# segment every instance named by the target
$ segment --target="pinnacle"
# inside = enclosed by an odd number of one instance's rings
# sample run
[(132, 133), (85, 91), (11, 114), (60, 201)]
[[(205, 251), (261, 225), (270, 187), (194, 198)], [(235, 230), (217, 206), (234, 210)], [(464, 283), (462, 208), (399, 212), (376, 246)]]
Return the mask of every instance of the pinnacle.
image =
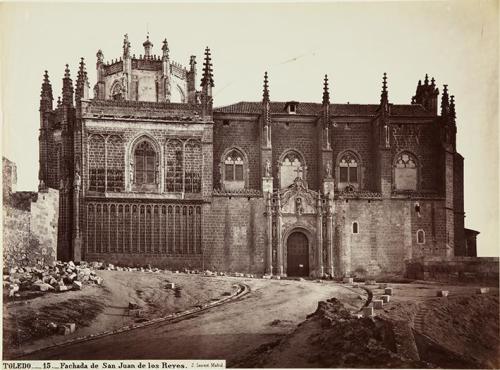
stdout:
[(329, 88), (328, 81), (328, 77), (326, 73), (324, 77), (323, 97), (322, 103), (324, 104), (328, 104), (330, 103)]
[(269, 88), (268, 81), (268, 75), (267, 70), (264, 75), (264, 85), (263, 96), (263, 100), (264, 102), (268, 102), (269, 100), (269, 93), (268, 86)]
[(70, 73), (69, 66), (68, 64), (64, 65), (66, 66), (65, 71), (64, 78), (70, 78)]

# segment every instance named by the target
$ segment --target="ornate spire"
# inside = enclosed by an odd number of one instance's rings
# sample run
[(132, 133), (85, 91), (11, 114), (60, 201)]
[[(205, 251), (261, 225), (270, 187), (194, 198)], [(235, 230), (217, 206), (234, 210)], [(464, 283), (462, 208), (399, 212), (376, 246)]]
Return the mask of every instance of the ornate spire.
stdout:
[(89, 87), (85, 65), (84, 59), (82, 56), (79, 66), (76, 85), (75, 98), (77, 100), (83, 99), (87, 99), (88, 97), (88, 91)]
[(453, 123), (454, 121), (455, 123), (456, 117), (455, 104), (454, 95), (451, 95), (450, 98), (450, 104), (449, 109), (450, 113), (450, 117)]
[(270, 100), (269, 93), (268, 76), (267, 70), (264, 75), (264, 82), (263, 97), (263, 101), (264, 103), (268, 103)]
[(165, 38), (163, 42), (162, 50), (163, 52), (163, 56), (164, 58), (168, 58), (169, 56), (169, 51), (168, 42), (166, 38)]
[(46, 70), (45, 69), (43, 81), (41, 89), (40, 109), (47, 110), (52, 110), (52, 103), (53, 99), (52, 88), (49, 78), (48, 71)]
[(203, 73), (202, 77), (201, 86), (207, 86), (214, 87), (213, 74), (211, 59), (210, 48), (209, 50), (208, 45), (205, 50), (205, 56), (203, 68)]
[(330, 103), (330, 99), (328, 82), (328, 78), (327, 74), (325, 74), (324, 79), (323, 95), (322, 100), (322, 104), (325, 105), (329, 105)]
[(424, 84), (427, 85), (429, 84), (429, 80), (428, 75), (426, 72), (425, 77)]
[(388, 99), (387, 82), (387, 75), (384, 71), (383, 78), (383, 80), (381, 98), (381, 104), (384, 105), (388, 103)]
[(441, 116), (445, 117), (446, 115), (447, 117), (450, 111), (449, 107), (449, 103), (448, 88), (446, 84), (445, 83), (442, 95), (441, 106)]
[(126, 58), (130, 56), (130, 43), (128, 38), (128, 34), (126, 34), (124, 35), (123, 46), (123, 57)]
[(70, 77), (70, 73), (69, 66), (67, 63), (66, 66), (63, 80), (62, 97), (62, 104), (65, 105), (72, 106), (73, 104), (73, 93), (74, 91), (72, 81)]
[(147, 37), (146, 41), (143, 44), (145, 51), (144, 57), (146, 58), (150, 57), (151, 53), (151, 50), (153, 46), (152, 42), (149, 39), (149, 33), (148, 32)]

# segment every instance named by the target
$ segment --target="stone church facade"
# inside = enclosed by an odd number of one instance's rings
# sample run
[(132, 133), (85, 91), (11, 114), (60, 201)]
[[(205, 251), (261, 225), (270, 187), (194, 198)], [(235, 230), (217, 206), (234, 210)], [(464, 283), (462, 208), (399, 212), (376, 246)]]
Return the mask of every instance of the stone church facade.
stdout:
[(43, 80), (40, 104), (40, 186), (60, 189), (58, 240), (58, 258), (65, 260), (100, 260), (121, 264), (263, 273), (285, 276), (330, 276), (402, 274), (407, 263), (426, 256), (448, 259), (465, 253), (465, 240), (463, 196), (463, 158), (456, 150), (455, 102), (444, 84), (440, 105), (434, 79), (419, 81), (411, 104), (402, 105), (390, 103), (385, 73), (379, 104), (332, 104), (327, 77), (323, 80), (321, 103), (271, 101), (267, 72), (264, 77), (263, 98), (258, 102), (241, 102), (215, 109), (212, 93), (214, 83), (210, 50), (206, 48), (200, 79), (201, 87), (198, 91), (196, 58), (192, 55), (187, 68), (171, 60), (167, 41), (162, 42), (161, 55), (154, 55), (149, 37), (144, 43), (144, 55), (131, 55), (129, 40), (124, 36), (122, 57), (105, 64), (102, 51), (97, 52), (97, 78), (92, 99), (83, 57), (79, 67), (75, 89), (67, 65), (63, 79), (62, 98), (53, 106), (52, 89), (47, 72)]

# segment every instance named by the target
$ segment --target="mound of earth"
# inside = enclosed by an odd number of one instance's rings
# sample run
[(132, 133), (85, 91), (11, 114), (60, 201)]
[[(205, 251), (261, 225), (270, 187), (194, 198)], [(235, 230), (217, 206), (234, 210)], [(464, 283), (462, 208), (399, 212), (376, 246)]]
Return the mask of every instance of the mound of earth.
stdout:
[(355, 318), (338, 299), (333, 298), (326, 301), (319, 302), (316, 312), (312, 314), (290, 335), (278, 341), (260, 347), (240, 362), (234, 365), (238, 367), (270, 367), (293, 368), (352, 368), (356, 367), (369, 368), (429, 368), (431, 364), (408, 358), (398, 350), (393, 321), (383, 318)]
[(434, 363), (441, 367), (464, 368), (500, 368), (499, 313), (499, 295), (469, 295), (467, 296), (458, 296), (432, 300), (425, 305), (425, 312), (422, 325), (418, 329), (421, 336), (417, 337), (417, 343), (421, 354), (421, 358)]

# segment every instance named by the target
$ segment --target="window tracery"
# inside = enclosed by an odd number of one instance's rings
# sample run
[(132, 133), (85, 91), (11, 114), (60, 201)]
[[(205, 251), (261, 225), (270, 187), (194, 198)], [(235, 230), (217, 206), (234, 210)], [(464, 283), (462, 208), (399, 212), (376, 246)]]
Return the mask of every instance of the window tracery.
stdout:
[(351, 151), (347, 151), (340, 156), (338, 164), (338, 170), (337, 174), (338, 182), (338, 186), (339, 190), (345, 190), (352, 191), (359, 188), (360, 178), (360, 161), (358, 156)]
[(394, 170), (394, 182), (396, 190), (417, 190), (417, 183), (418, 176), (417, 165), (417, 161), (415, 156), (408, 152), (403, 152), (398, 155), (395, 161)]
[(293, 184), (295, 179), (298, 178), (304, 179), (305, 166), (305, 162), (300, 154), (294, 151), (288, 151), (283, 157), (280, 163), (280, 188), (285, 188)]

